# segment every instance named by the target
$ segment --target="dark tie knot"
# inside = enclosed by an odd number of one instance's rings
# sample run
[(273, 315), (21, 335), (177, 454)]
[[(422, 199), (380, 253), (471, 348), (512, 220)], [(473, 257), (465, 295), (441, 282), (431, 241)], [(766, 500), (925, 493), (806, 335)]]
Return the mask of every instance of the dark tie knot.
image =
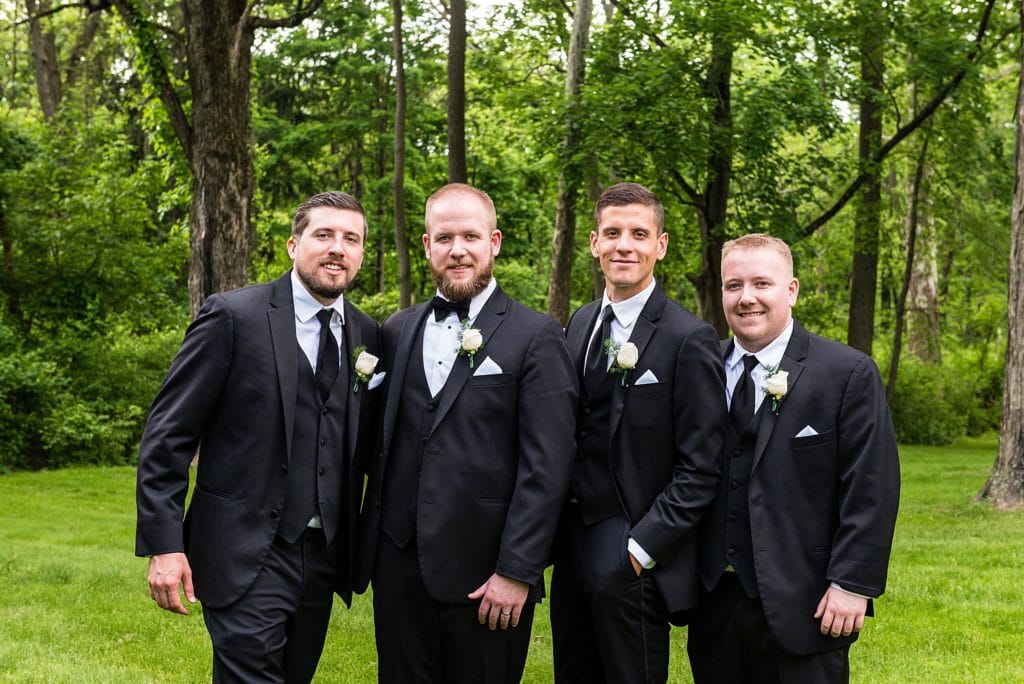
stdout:
[(468, 319), (469, 315), (469, 300), (465, 300), (457, 302), (450, 301), (439, 296), (435, 296), (432, 301), (432, 305), (435, 321), (439, 322), (443, 320), (447, 317), (449, 313), (455, 313), (460, 321)]
[(324, 308), (317, 312), (316, 317), (320, 323), (321, 328), (329, 328), (330, 324), (333, 314), (333, 309), (328, 309)]
[(613, 309), (610, 304), (605, 306), (602, 315), (602, 323), (609, 323), (615, 318), (615, 314)]
[(750, 374), (754, 368), (759, 364), (758, 360), (756, 356), (752, 354), (746, 354), (743, 358), (745, 373)]

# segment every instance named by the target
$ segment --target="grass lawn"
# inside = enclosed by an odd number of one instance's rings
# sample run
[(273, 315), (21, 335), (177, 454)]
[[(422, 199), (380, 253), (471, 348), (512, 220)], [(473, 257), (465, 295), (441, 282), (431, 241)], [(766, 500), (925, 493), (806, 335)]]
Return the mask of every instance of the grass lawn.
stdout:
[[(209, 645), (198, 606), (187, 618), (160, 611), (150, 599), (145, 585), (146, 561), (134, 557), (134, 470), (130, 468), (81, 468), (0, 476), (0, 668), (0, 682), (209, 682)], [(876, 604), (876, 614), (851, 652), (854, 682), (1024, 682), (1024, 513), (1001, 514), (970, 502), (994, 461), (995, 442), (963, 442), (948, 448), (902, 448), (903, 494), (887, 593)], [(358, 597), (351, 612), (338, 602), (318, 676), (320, 682), (374, 682), (375, 672), (371, 605), (368, 597)], [(545, 605), (538, 612), (525, 682), (551, 682), (551, 640)], [(685, 655), (685, 629), (673, 631), (671, 682), (690, 681)]]

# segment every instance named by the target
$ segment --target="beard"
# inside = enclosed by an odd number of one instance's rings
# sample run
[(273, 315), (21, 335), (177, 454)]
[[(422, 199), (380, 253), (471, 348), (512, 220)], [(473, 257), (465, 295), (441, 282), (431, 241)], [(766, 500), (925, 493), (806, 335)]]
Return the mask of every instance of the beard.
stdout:
[(348, 281), (336, 282), (331, 282), (318, 276), (316, 270), (310, 271), (296, 264), (295, 270), (300, 280), (309, 292), (316, 297), (326, 300), (335, 300), (344, 293)]
[(439, 292), (451, 302), (460, 302), (468, 300), (480, 293), (487, 287), (493, 276), (494, 257), (492, 255), (487, 263), (482, 265), (471, 280), (465, 283), (456, 283), (447, 278), (445, 269), (438, 270), (432, 268), (432, 274), (434, 282)]

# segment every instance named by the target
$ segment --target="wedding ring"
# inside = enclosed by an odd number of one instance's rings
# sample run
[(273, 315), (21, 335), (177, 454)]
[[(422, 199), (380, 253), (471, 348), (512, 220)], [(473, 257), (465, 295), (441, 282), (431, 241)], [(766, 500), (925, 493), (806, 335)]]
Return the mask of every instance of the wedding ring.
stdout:
[(512, 611), (510, 610), (506, 611), (500, 611), (500, 613), (501, 615), (506, 617), (511, 615)]

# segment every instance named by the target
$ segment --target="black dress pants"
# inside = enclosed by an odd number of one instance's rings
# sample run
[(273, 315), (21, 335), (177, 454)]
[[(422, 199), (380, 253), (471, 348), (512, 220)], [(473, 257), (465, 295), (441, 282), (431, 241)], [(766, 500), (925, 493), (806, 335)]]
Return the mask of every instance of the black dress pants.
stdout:
[(666, 605), (649, 571), (637, 576), (628, 558), (629, 525), (625, 517), (615, 517), (590, 525), (584, 524), (575, 505), (569, 504), (563, 514), (555, 544), (555, 560), (551, 584), (551, 609), (555, 678), (556, 684), (618, 684), (623, 682), (662, 683), (668, 678), (670, 624)]
[(849, 645), (827, 652), (805, 655), (793, 655), (781, 649), (768, 624), (760, 599), (747, 596), (734, 572), (725, 572), (713, 591), (702, 596), (700, 604), (691, 616), (687, 648), (695, 684), (842, 684), (849, 681)]
[(524, 606), (518, 626), (514, 628), (492, 630), (478, 622), (479, 601), (460, 603), (441, 603), (432, 598), (424, 585), (419, 567), (415, 540), (401, 549), (383, 532), (380, 536), (374, 576), (372, 580), (376, 645), (378, 657), (378, 681), (385, 684), (514, 684), (521, 680), (527, 657), (535, 604), (529, 602)]
[(276, 537), (255, 582), (237, 602), (225, 608), (204, 608), (203, 614), (213, 645), (213, 682), (286, 682), (290, 684), (309, 682), (315, 673), (324, 644), (333, 601), (336, 572), (335, 557), (328, 547), (322, 530), (309, 528), (292, 544)]

